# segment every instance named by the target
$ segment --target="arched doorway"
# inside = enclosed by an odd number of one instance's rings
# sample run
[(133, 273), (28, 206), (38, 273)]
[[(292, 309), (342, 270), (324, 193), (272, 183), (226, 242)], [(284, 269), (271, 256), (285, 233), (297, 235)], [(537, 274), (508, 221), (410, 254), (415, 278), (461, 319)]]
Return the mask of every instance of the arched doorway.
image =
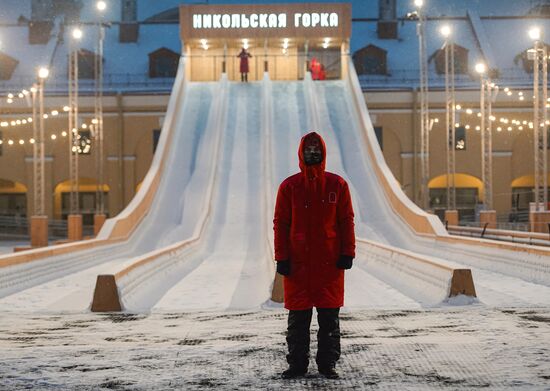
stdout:
[[(525, 175), (514, 179), (511, 183), (512, 193), (512, 212), (510, 218), (511, 220), (520, 222), (529, 220), (529, 204), (535, 200), (534, 193), (534, 175)], [(548, 183), (550, 183), (550, 175), (548, 175)]]
[(24, 184), (17, 182), (0, 178), (0, 216), (16, 216), (25, 217), (27, 214), (27, 188)]
[[(79, 178), (79, 184), (78, 188), (79, 196), (79, 204), (80, 212), (83, 217), (83, 225), (93, 225), (93, 217), (96, 211), (97, 181), (92, 178)], [(70, 204), (71, 180), (67, 180), (62, 182), (61, 182), (55, 187), (54, 194), (54, 219), (66, 219), (70, 211)], [(109, 190), (110, 190), (108, 185), (104, 184), (103, 189), (105, 204), (105, 213), (109, 218), (108, 198)]]
[[(475, 215), (476, 205), (480, 203), (484, 196), (482, 181), (478, 178), (468, 174), (459, 173), (454, 175), (454, 181), (456, 189), (456, 208), (458, 211), (460, 220), (475, 220)], [(431, 179), (428, 184), (430, 197), (430, 207), (440, 218), (444, 219), (444, 212), (447, 207), (446, 203), (447, 191), (447, 175), (444, 174)]]

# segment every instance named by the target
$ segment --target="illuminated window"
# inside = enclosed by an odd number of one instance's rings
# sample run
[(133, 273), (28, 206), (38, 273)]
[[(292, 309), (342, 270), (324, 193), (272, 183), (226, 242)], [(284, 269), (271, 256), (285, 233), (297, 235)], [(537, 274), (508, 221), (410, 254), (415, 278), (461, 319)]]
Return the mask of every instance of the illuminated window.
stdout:
[(465, 128), (461, 126), (462, 127), (455, 128), (455, 150), (466, 150), (466, 132)]

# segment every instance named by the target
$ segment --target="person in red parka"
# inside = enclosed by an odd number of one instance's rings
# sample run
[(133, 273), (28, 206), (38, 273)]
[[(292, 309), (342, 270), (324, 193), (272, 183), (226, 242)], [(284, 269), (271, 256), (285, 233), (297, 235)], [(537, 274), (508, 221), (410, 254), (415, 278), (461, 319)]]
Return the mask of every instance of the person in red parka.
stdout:
[(354, 215), (348, 185), (342, 177), (325, 171), (326, 147), (323, 139), (319, 134), (312, 132), (302, 138), (298, 152), (300, 172), (285, 179), (280, 185), (277, 196), (274, 217), (274, 247), (278, 273), (284, 276), (284, 296), (285, 308), (289, 310), (287, 336), (288, 350), (287, 361), (290, 367), (281, 374), (286, 379), (306, 374), (309, 363), (310, 325), (313, 307), (316, 307), (319, 326), (316, 362), (320, 373), (329, 378), (339, 378), (334, 366), (340, 355), (339, 309), (344, 305), (344, 269), (351, 269), (355, 252)]
[(310, 69), (312, 80), (320, 80), (321, 67), (321, 63), (318, 61), (316, 57), (313, 57), (310, 64)]
[(244, 82), (248, 82), (248, 78), (247, 76), (249, 71), (248, 58), (253, 56), (243, 47), (241, 51), (241, 52), (236, 56), (240, 58), (240, 65), (241, 81)]

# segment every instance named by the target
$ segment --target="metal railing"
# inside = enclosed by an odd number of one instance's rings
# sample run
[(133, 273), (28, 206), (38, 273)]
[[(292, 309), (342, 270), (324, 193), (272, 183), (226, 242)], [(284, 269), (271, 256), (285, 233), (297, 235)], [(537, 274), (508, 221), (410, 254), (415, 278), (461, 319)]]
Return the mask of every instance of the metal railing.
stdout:
[[(363, 74), (358, 76), (361, 84), (361, 88), (373, 88), (404, 87), (410, 88), (418, 87), (420, 82), (419, 73), (418, 69), (396, 69), (388, 71), (387, 75)], [(507, 68), (500, 69), (498, 77), (493, 80), (498, 84), (505, 84), (508, 86), (523, 86), (532, 87), (532, 74), (527, 73), (523, 68), (519, 67)], [(455, 74), (455, 86), (463, 88), (479, 88), (479, 75), (473, 73), (469, 74)], [(429, 73), (428, 82), (430, 88), (444, 88), (445, 82), (445, 74), (439, 75), (433, 71)]]
[(497, 225), (496, 229), (488, 228), (487, 222), (483, 227), (479, 227), (479, 223), (475, 226), (447, 226), (448, 232), (453, 235), (487, 239), (532, 245), (550, 247), (550, 234), (529, 232), (525, 232), (514, 230), (507, 230)]
[[(104, 88), (105, 92), (134, 91), (169, 92), (173, 87), (174, 77), (150, 77), (148, 73), (104, 73)], [(310, 61), (314, 55), (306, 56), (302, 54), (282, 54), (257, 55), (249, 59), (250, 63), (250, 77), (255, 80), (261, 79), (264, 71), (264, 62), (267, 61), (272, 80), (277, 80), (277, 75), (283, 60), (294, 60), (297, 64), (294, 79), (303, 79), (306, 61)], [(359, 80), (362, 88), (413, 88), (419, 85), (419, 69), (393, 69), (382, 75), (374, 74), (367, 74), (359, 75)], [(208, 59), (206, 66), (210, 68), (210, 80), (218, 80), (223, 68), (223, 59), (226, 58), (226, 70), (229, 74), (234, 72), (235, 76), (229, 79), (237, 79), (240, 59), (232, 54), (227, 56), (219, 55), (199, 54), (188, 56), (191, 60), (202, 59)], [(498, 84), (505, 84), (509, 86), (532, 86), (532, 74), (528, 73), (520, 66), (512, 68), (503, 68), (499, 70), (499, 76), (493, 80)], [(19, 75), (5, 81), (0, 81), (0, 93), (12, 92), (30, 88), (36, 81), (36, 75)], [(67, 74), (52, 73), (46, 82), (46, 90), (48, 94), (65, 93), (68, 89)], [(326, 64), (327, 79), (340, 78), (340, 60), (333, 55), (324, 57), (321, 52), (318, 57), (321, 63)], [(456, 86), (463, 88), (479, 88), (479, 75), (473, 74), (456, 74)], [(94, 79), (79, 78), (79, 89), (82, 94), (93, 93), (95, 87)], [(428, 80), (430, 88), (444, 88), (444, 76), (431, 71)]]
[[(340, 77), (341, 56), (329, 51), (330, 55), (322, 52), (315, 52), (308, 56), (302, 53), (296, 54), (282, 54), (255, 55), (249, 59), (249, 74), (250, 80), (260, 80), (263, 76), (266, 62), (272, 80), (296, 80), (303, 79), (305, 72), (306, 66), (314, 56), (324, 65), (327, 79), (335, 79)], [(103, 88), (106, 93), (142, 91), (159, 92), (164, 93), (172, 90), (175, 77), (150, 77), (148, 73), (111, 73), (105, 72), (103, 78)], [(239, 70), (240, 60), (233, 51), (225, 55), (212, 55), (207, 52), (203, 54), (196, 54), (187, 56), (191, 64), (196, 63), (205, 76), (204, 80), (218, 81), (224, 69), (224, 59), (225, 61), (225, 70), (231, 80), (240, 80)], [(29, 74), (14, 76), (10, 80), (0, 81), (0, 93), (14, 93), (31, 87), (36, 81), (36, 75)], [(52, 71), (45, 83), (45, 90), (47, 94), (62, 94), (68, 92), (68, 77), (66, 73)], [(95, 90), (95, 82), (93, 78), (80, 78), (79, 79), (79, 94), (92, 94)], [(291, 64), (295, 68), (291, 71), (287, 71)], [(284, 73), (286, 77), (280, 77)]]
[[(130, 91), (171, 92), (174, 81), (174, 77), (159, 77), (151, 78), (148, 74), (144, 73), (135, 74), (129, 73), (106, 73), (104, 76), (104, 91), (108, 93), (113, 93), (123, 91)], [(23, 75), (14, 77), (7, 81), (0, 82), (0, 93), (12, 93), (20, 91), (23, 89), (29, 89), (36, 81), (35, 75)], [(47, 80), (45, 84), (45, 91), (48, 95), (55, 94), (65, 94), (68, 90), (68, 82), (67, 75), (63, 74), (52, 74)], [(79, 93), (84, 94), (93, 94), (95, 90), (95, 83), (94, 79), (87, 79), (79, 78)]]
[[(0, 240), (16, 239), (25, 240), (30, 240), (29, 227), (30, 229), (29, 219), (25, 216), (0, 216)], [(48, 234), (49, 240), (59, 240), (67, 238), (67, 220), (56, 220), (50, 219), (48, 222)], [(93, 225), (83, 225), (83, 236), (93, 236)]]

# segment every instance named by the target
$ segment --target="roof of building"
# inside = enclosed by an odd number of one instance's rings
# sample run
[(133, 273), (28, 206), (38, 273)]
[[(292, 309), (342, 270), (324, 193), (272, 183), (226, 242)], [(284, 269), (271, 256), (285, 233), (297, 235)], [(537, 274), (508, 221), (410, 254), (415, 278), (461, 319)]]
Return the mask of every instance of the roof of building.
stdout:
[[(514, 57), (533, 45), (526, 33), (529, 27), (537, 25), (550, 32), (550, 19), (543, 15), (531, 13), (548, 4), (549, 0), (465, 0), (459, 1), (437, 0), (425, 0), (428, 19), (426, 28), (428, 57), (443, 45), (443, 40), (438, 31), (444, 22), (452, 26), (454, 42), (469, 50), (469, 66), (472, 71), (476, 62), (489, 56), (507, 80), (526, 84), (530, 78), (521, 65), (514, 62)], [(105, 84), (106, 90), (157, 89), (171, 89), (171, 83), (164, 81), (156, 81), (148, 79), (148, 54), (164, 47), (179, 53), (181, 49), (178, 24), (174, 22), (174, 11), (182, 0), (137, 0), (137, 20), (140, 24), (138, 41), (134, 43), (119, 43), (120, 3), (108, 10), (101, 20), (113, 22), (112, 26), (106, 29), (104, 49)], [(387, 51), (388, 76), (362, 77), (363, 82), (384, 87), (409, 86), (417, 84), (418, 76), (418, 52), (417, 21), (405, 19), (406, 14), (414, 10), (412, 0), (397, 0), (398, 39), (380, 39), (377, 34), (378, 2), (356, 0), (351, 2), (353, 17), (351, 47), (352, 53), (365, 46), (374, 45)], [(0, 90), (19, 89), (34, 82), (37, 66), (49, 64), (57, 40), (53, 35), (47, 45), (29, 45), (28, 40), (29, 29), (26, 24), (17, 25), (21, 16), (31, 20), (31, 0), (2, 0), (0, 11), (0, 51), (18, 60), (19, 64), (9, 81), (0, 81)], [(65, 32), (66, 39), (56, 48), (52, 63), (52, 76), (48, 82), (51, 89), (65, 90), (66, 84), (68, 46), (70, 41)], [(96, 23), (100, 20), (93, 2), (82, 2), (81, 20), (87, 23), (83, 25), (84, 38), (79, 45), (83, 48), (94, 52), (98, 31)], [(221, 1), (209, 1), (209, 4), (250, 3), (298, 3), (303, 1), (284, 0), (254, 1)], [(458, 81), (466, 84), (475, 82), (472, 77), (463, 77)], [(431, 63), (431, 77), (436, 84), (439, 80)], [(188, 1), (185, 4), (204, 3)], [(319, 2), (346, 2), (336, 0), (328, 1)]]

